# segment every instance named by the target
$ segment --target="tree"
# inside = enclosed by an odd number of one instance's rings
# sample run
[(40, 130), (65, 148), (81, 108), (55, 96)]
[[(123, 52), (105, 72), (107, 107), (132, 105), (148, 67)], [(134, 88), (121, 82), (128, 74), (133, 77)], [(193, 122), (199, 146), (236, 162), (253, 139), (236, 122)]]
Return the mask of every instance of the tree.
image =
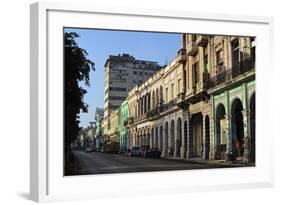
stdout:
[(64, 141), (66, 157), (70, 147), (71, 142), (76, 139), (78, 135), (81, 128), (79, 126), (79, 115), (80, 111), (84, 112), (88, 112), (88, 105), (83, 101), (84, 96), (87, 92), (83, 87), (79, 86), (79, 82), (84, 82), (86, 86), (90, 87), (89, 74), (91, 70), (95, 70), (94, 63), (87, 58), (88, 54), (85, 50), (79, 47), (75, 40), (79, 35), (74, 32), (65, 32), (64, 35)]

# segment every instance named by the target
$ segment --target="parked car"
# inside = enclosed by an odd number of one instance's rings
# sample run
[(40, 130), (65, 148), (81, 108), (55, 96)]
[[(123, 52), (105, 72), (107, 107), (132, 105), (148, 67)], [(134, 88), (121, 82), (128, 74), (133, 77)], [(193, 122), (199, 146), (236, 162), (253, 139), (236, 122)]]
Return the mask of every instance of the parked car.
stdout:
[(142, 154), (142, 152), (140, 146), (133, 146), (131, 150), (130, 151), (130, 156), (141, 156)]
[(95, 151), (95, 147), (91, 146), (89, 146), (85, 148), (85, 152), (91, 152)]
[(147, 158), (160, 158), (161, 155), (161, 151), (157, 148), (151, 148), (146, 150), (145, 150), (143, 154), (144, 157)]
[(115, 153), (115, 154), (119, 153), (120, 148), (120, 144), (117, 142), (107, 142), (107, 143), (103, 145), (103, 152), (108, 153)]

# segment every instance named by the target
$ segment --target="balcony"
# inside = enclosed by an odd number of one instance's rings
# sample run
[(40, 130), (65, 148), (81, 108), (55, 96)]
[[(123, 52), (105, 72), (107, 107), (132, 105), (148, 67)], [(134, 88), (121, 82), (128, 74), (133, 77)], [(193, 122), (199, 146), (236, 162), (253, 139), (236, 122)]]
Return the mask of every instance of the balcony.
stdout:
[(197, 35), (196, 44), (198, 46), (204, 47), (207, 46), (208, 42), (208, 37), (205, 35)]
[(207, 88), (213, 88), (226, 82), (230, 81), (235, 78), (251, 70), (254, 70), (255, 68), (255, 62), (253, 59), (249, 58), (243, 61), (233, 65), (232, 68), (228, 69), (221, 69), (221, 73), (220, 71), (218, 74), (207, 80), (206, 84), (207, 86)]
[(159, 112), (159, 108), (157, 107), (153, 109), (146, 114), (146, 117), (151, 119), (152, 118), (157, 118), (158, 117), (160, 113)]
[(182, 92), (180, 93), (179, 93), (176, 100), (177, 100), (177, 104), (181, 103), (183, 100), (184, 102), (185, 94), (186, 93)]
[(170, 110), (176, 106), (177, 104), (177, 99), (174, 99), (168, 102), (169, 103), (163, 104), (161, 107), (160, 105), (159, 111), (161, 112), (165, 112)]
[(179, 63), (183, 63), (186, 62), (187, 58), (186, 51), (186, 49), (180, 49), (177, 53), (176, 61)]
[(196, 44), (196, 41), (190, 41), (187, 46), (187, 55), (191, 56), (195, 56), (197, 54), (198, 50), (198, 48)]
[(185, 106), (185, 102), (184, 104), (185, 98), (185, 92), (180, 92), (182, 93), (179, 93), (176, 100), (178, 100), (176, 102), (179, 107), (182, 108)]

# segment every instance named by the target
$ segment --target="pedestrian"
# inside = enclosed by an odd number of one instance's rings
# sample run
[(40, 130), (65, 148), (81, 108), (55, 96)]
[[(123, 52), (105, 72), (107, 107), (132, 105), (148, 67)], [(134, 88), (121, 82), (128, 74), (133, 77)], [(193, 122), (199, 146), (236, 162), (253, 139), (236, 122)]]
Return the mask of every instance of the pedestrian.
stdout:
[(237, 157), (240, 157), (241, 155), (241, 144), (239, 140), (237, 138), (236, 140), (236, 145)]

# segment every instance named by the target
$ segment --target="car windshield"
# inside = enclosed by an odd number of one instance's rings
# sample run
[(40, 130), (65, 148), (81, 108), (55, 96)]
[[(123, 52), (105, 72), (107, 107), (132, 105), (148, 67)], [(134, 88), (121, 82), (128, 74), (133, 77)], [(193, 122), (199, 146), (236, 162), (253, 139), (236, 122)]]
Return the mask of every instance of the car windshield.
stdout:
[(132, 150), (139, 150), (141, 148), (139, 147), (133, 147)]

